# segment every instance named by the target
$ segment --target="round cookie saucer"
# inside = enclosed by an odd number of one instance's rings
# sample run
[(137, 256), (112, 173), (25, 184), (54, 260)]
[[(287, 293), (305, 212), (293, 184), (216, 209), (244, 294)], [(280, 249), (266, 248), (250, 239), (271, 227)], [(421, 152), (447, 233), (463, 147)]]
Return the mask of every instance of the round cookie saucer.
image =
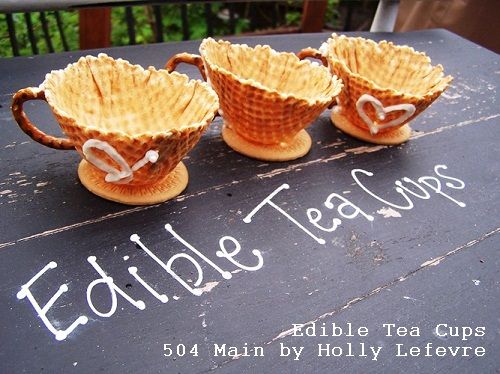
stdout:
[(307, 154), (312, 146), (312, 141), (310, 135), (304, 130), (299, 131), (290, 143), (272, 144), (259, 144), (249, 141), (238, 134), (230, 127), (224, 124), (222, 131), (223, 140), (235, 151), (249, 157), (264, 161), (277, 161), (275, 162), (295, 160)]
[(331, 119), (334, 126), (349, 135), (360, 140), (376, 144), (385, 145), (398, 145), (407, 141), (411, 135), (411, 127), (407, 124), (393, 130), (373, 135), (368, 130), (364, 130), (350, 123), (348, 119), (343, 115), (339, 106), (335, 106), (332, 110), (331, 115)]
[(78, 169), (78, 175), (81, 182), (89, 191), (105, 199), (129, 205), (151, 205), (163, 202), (178, 196), (187, 186), (189, 177), (185, 165), (181, 162), (161, 181), (154, 184), (137, 186), (124, 184), (109, 183), (104, 181), (101, 173), (96, 172), (94, 167), (85, 160), (81, 160)]

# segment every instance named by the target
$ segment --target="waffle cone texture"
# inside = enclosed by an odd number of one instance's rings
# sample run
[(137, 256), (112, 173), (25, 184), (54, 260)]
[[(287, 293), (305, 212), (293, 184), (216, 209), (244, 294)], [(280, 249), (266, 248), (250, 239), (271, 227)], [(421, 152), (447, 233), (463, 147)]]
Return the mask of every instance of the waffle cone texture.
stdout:
[[(45, 81), (40, 87), (45, 92), (45, 97), (61, 127), (81, 156), (85, 159), (82, 149), (84, 143), (91, 139), (107, 142), (120, 154), (128, 165), (132, 166), (144, 157), (147, 151), (153, 150), (159, 154), (155, 163), (147, 163), (132, 174), (133, 178), (126, 184), (131, 185), (145, 185), (157, 182), (165, 178), (176, 166), (188, 151), (192, 149), (212, 120), (218, 108), (218, 99), (215, 93), (206, 83), (190, 79), (185, 75), (152, 68), (145, 69), (121, 59), (116, 60), (101, 53), (98, 57), (89, 56), (83, 57), (63, 70), (53, 71), (47, 75)], [(120, 170), (120, 165), (103, 150), (92, 148), (94, 155), (115, 169)], [(95, 167), (95, 171), (105, 177), (105, 172)]]
[[(365, 121), (360, 117), (356, 108), (357, 101), (364, 95), (369, 95), (381, 102), (384, 108), (402, 104), (410, 104), (415, 107), (415, 111), (411, 116), (394, 127), (380, 128), (379, 133), (393, 131), (412, 120), (438, 98), (449, 85), (452, 80), (452, 76), (445, 76), (441, 65), (432, 66), (431, 60), (425, 53), (419, 52), (408, 46), (398, 46), (386, 41), (377, 42), (359, 37), (349, 37), (333, 34), (321, 48), (321, 54), (327, 58), (330, 71), (342, 79), (344, 86), (337, 99), (343, 114), (351, 124), (365, 130), (370, 130)], [(383, 125), (395, 120), (403, 114), (400, 110), (388, 111), (383, 121), (377, 118), (375, 107), (369, 104), (365, 104), (363, 109), (367, 116), (377, 125)]]
[(225, 124), (242, 137), (257, 144), (277, 144), (289, 142), (298, 132), (306, 127), (329, 106), (340, 91), (342, 84), (336, 77), (332, 77), (327, 68), (314, 64), (309, 61), (301, 61), (295, 54), (275, 51), (268, 46), (259, 45), (253, 48), (246, 45), (232, 44), (226, 41), (217, 41), (209, 37), (201, 43), (200, 50), (209, 82), (219, 96), (221, 111)]

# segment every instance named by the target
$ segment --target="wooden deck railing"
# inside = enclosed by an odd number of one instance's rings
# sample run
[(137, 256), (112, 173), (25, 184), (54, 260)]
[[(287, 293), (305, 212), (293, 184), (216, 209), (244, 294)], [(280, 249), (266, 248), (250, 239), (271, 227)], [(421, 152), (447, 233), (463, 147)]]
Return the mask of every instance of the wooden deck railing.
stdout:
[[(111, 35), (112, 27), (110, 6), (104, 6), (94, 7), (98, 5), (112, 5), (124, 7), (124, 17), (123, 21), (126, 26), (128, 38), (128, 44), (137, 44), (136, 21), (134, 14), (137, 4), (146, 4), (152, 15), (152, 19), (150, 23), (154, 37), (153, 42), (163, 42), (165, 38), (165, 27), (162, 15), (162, 3), (145, 1), (124, 1), (108, 0), (104, 3), (96, 3), (89, 0), (73, 0), (67, 1), (55, 0), (43, 2), (28, 0), (21, 2), (10, 0), (0, 0), (0, 13), (4, 12), (13, 56), (20, 55), (20, 43), (16, 34), (16, 25), (13, 18), (13, 12), (24, 12), (23, 16), (27, 38), (33, 54), (39, 54), (38, 39), (33, 20), (34, 10), (38, 12), (38, 19), (41, 27), (37, 27), (38, 33), (44, 41), (47, 51), (51, 53), (55, 51), (53, 39), (59, 38), (58, 44), (65, 51), (70, 49), (68, 43), (60, 11), (55, 9), (73, 10), (77, 9), (79, 13), (79, 48), (84, 49), (110, 47), (111, 43)], [(277, 4), (276, 6), (268, 6), (271, 29), (267, 30), (263, 33), (304, 32), (319, 32), (323, 30), (328, 4), (328, 0), (306, 0), (302, 2), (278, 1), (265, 1), (261, 0), (260, 3)], [(206, 29), (205, 36), (214, 36), (214, 23), (216, 16), (213, 11), (213, 5), (222, 3), (226, 7), (227, 15), (226, 27), (229, 34), (236, 34), (236, 7), (241, 7), (242, 2), (225, 2), (203, 1), (204, 19)], [(178, 5), (181, 24), (182, 40), (188, 40), (191, 36), (189, 17), (188, 3), (201, 3), (196, 1), (179, 1)], [(284, 19), (289, 6), (302, 7), (300, 26), (291, 28), (276, 28), (281, 26), (278, 20)], [(383, 24), (388, 15), (381, 12), (382, 17), (375, 17), (378, 27), (383, 26), (392, 30), (398, 0), (380, 0), (379, 8), (387, 14), (387, 9), (391, 10), (392, 25)], [(367, 3), (374, 11), (378, 0), (364, 0), (350, 1), (339, 0), (341, 7), (343, 1), (347, 9), (344, 29), (349, 29), (351, 22), (353, 7), (360, 4), (366, 8)], [(254, 2), (245, 2), (252, 3), (246, 16), (250, 18), (250, 30), (255, 31), (261, 26), (255, 21), (259, 17), (251, 12), (255, 10)], [(49, 22), (56, 22), (56, 35), (51, 35), (49, 29)]]

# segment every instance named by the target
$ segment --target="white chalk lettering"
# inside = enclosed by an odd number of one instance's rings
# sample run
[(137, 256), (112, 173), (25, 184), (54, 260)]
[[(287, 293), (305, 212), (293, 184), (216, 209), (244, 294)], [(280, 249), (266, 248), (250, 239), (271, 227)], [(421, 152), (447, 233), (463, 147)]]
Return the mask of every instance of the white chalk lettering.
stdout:
[[(241, 246), (239, 242), (234, 238), (230, 236), (225, 236), (219, 239), (219, 245), (221, 250), (216, 252), (217, 257), (222, 257), (227, 259), (236, 266), (244, 270), (251, 271), (255, 271), (261, 269), (263, 265), (263, 258), (260, 251), (256, 249), (252, 249), (252, 254), (258, 258), (258, 263), (254, 266), (250, 266), (244, 265), (237, 261), (232, 258), (237, 255), (241, 251)], [(225, 242), (229, 240), (229, 241), (233, 242), (235, 248), (232, 252), (228, 252), (225, 246)]]
[(178, 282), (185, 288), (195, 296), (200, 296), (203, 292), (200, 290), (192, 287), (186, 282), (176, 273), (172, 269), (172, 265), (175, 260), (179, 258), (184, 258), (191, 262), (195, 267), (197, 271), (197, 279), (195, 283), (194, 282), (195, 287), (199, 286), (203, 280), (203, 271), (201, 267), (197, 261), (193, 258), (187, 254), (183, 253), (177, 254), (171, 257), (166, 264), (161, 260), (148, 248), (141, 242), (140, 237), (136, 234), (130, 235), (130, 240), (136, 244), (169, 274)]
[(201, 258), (211, 266), (223, 276), (223, 278), (227, 279), (231, 279), (232, 275), (229, 271), (225, 271), (219, 267), (208, 258), (191, 245), (175, 232), (170, 224), (166, 224), (165, 229), (180, 242), (187, 248), (189, 249)]
[[(371, 191), (359, 181), (357, 174), (360, 173), (369, 176), (373, 176), (374, 174), (368, 171), (361, 169), (352, 169), (351, 174), (353, 179), (366, 193), (385, 204), (397, 209), (408, 210), (412, 209), (414, 205), (413, 201), (409, 198), (408, 194), (420, 199), (430, 199), (431, 195), (422, 185), (426, 186), (435, 193), (448, 199), (461, 207), (465, 207), (466, 204), (453, 198), (442, 190), (442, 185), (440, 180), (433, 176), (423, 176), (417, 179), (418, 183), (407, 177), (402, 178), (402, 181), (398, 180), (394, 182), (396, 192), (402, 196), (406, 201), (408, 205), (401, 205), (389, 202)], [(462, 189), (465, 187), (465, 183), (460, 179), (447, 176), (441, 173), (440, 170), (447, 170), (447, 165), (436, 165), (434, 168), (434, 172), (439, 176), (450, 181), (445, 183), (446, 186), (453, 189)], [(410, 184), (420, 190), (418, 192), (402, 184), (402, 182)]]
[(187, 254), (183, 253), (179, 253), (171, 257), (168, 261), (166, 265), (166, 269), (169, 274), (177, 281), (182, 285), (190, 292), (196, 296), (200, 296), (202, 294), (202, 290), (198, 288), (193, 288), (172, 270), (172, 263), (179, 258), (184, 258), (191, 262), (195, 267), (197, 271), (197, 279), (194, 284), (195, 287), (200, 286), (203, 280), (203, 271), (201, 267), (197, 261), (193, 258)]
[(337, 218), (333, 218), (332, 221), (332, 226), (328, 228), (323, 226), (319, 224), (319, 222), (322, 218), (322, 214), (320, 210), (315, 208), (309, 208), (306, 212), (309, 222), (319, 229), (326, 232), (334, 232), (341, 223), (341, 220)]
[(160, 294), (156, 291), (147, 283), (145, 281), (138, 273), (138, 271), (137, 267), (129, 267), (128, 270), (131, 275), (149, 292), (156, 298), (162, 302), (162, 303), (166, 303), (169, 299), (167, 295), (163, 294)]
[[(435, 177), (429, 176), (419, 177), (418, 182), (424, 184), (430, 188), (437, 194), (439, 194), (450, 200), (455, 203), (462, 208), (466, 206), (466, 204), (455, 199), (445, 193), (441, 190), (441, 183), (439, 179)], [(429, 182), (434, 182), (435, 184), (431, 183)]]
[(21, 288), (21, 289), (17, 294), (17, 298), (21, 300), (27, 297), (40, 318), (49, 331), (54, 335), (56, 339), (60, 341), (65, 339), (79, 325), (83, 325), (88, 322), (88, 318), (84, 315), (79, 316), (66, 330), (57, 330), (48, 319), (46, 315), (49, 310), (57, 300), (63, 293), (68, 291), (68, 287), (67, 284), (62, 284), (57, 291), (43, 307), (40, 306), (31, 292), (30, 288), (44, 273), (50, 269), (55, 269), (57, 266), (57, 262), (51, 261), (41, 270), (25, 284)]
[[(220, 237), (215, 255), (228, 261), (239, 269), (230, 272), (220, 267), (176, 232), (169, 223), (163, 228), (185, 247), (164, 262), (145, 245), (137, 234), (130, 235), (130, 240), (141, 249), (172, 278), (192, 295), (198, 296), (210, 291), (221, 282), (217, 281), (205, 282), (203, 265), (206, 269), (205, 262), (225, 279), (230, 279), (242, 270), (255, 271), (263, 268), (264, 260), (262, 250), (252, 248), (251, 253), (256, 258), (246, 261), (241, 259), (242, 244), (234, 237), (229, 235)], [(387, 206), (402, 210), (412, 210), (417, 199), (426, 200), (438, 194), (462, 207), (466, 204), (455, 199), (443, 191), (443, 187), (455, 190), (463, 190), (466, 182), (442, 173), (449, 168), (445, 165), (438, 164), (433, 167), (435, 176), (422, 176), (415, 180), (405, 177), (395, 181), (393, 187), (405, 202), (398, 204), (387, 201), (366, 187), (359, 179), (360, 174), (371, 177), (374, 173), (361, 169), (353, 169), (350, 174), (358, 186), (369, 195)], [(141, 300), (136, 300), (115, 284), (113, 278), (104, 271), (98, 263), (95, 256), (90, 256), (86, 259), (100, 277), (92, 281), (86, 288), (86, 296), (89, 307), (98, 316), (107, 318), (114, 315), (117, 309), (119, 295), (135, 307), (143, 311), (147, 305)], [(350, 220), (361, 217), (373, 223), (374, 218), (344, 196), (351, 191), (346, 191), (341, 194), (333, 192), (322, 202), (326, 208), (320, 209), (310, 208), (305, 211), (309, 224), (323, 232), (333, 233), (346, 219)], [(88, 316), (80, 315), (68, 328), (60, 330), (53, 325), (59, 326), (55, 320), (49, 321), (47, 313), (68, 289), (68, 283), (62, 284), (45, 305), (40, 306), (29, 288), (49, 270), (57, 268), (57, 262), (51, 261), (24, 285), (16, 295), (19, 300), (27, 298), (46, 327), (59, 340), (63, 340), (80, 325), (88, 323)], [(293, 325), (293, 336), (368, 336), (368, 328), (360, 327), (357, 331), (352, 329), (351, 323), (342, 326), (311, 323)], [(318, 243), (325, 244), (325, 239), (317, 236), (279, 206), (273, 200), (280, 192), (291, 187), (285, 183), (274, 190), (242, 219), (245, 224), (251, 223), (253, 218), (267, 204), (301, 230), (291, 227), (301, 235), (301, 231)], [(382, 347), (366, 346), (364, 342), (356, 346), (348, 343), (342, 346), (334, 346), (327, 344), (318, 344), (318, 356), (341, 356), (352, 357), (356, 348), (356, 356), (363, 357), (371, 356), (376, 361)], [(464, 342), (473, 336), (485, 336), (485, 327), (461, 327), (438, 324), (434, 334), (439, 337), (460, 337)], [(150, 294), (162, 303), (168, 303), (170, 299), (165, 292), (158, 290), (159, 286), (152, 287), (139, 273), (138, 267), (129, 265), (130, 256), (123, 253), (121, 257), (127, 264), (129, 274)], [(384, 324), (384, 328), (388, 337), (420, 336), (419, 328)], [(215, 344), (215, 354), (237, 357), (248, 355), (248, 346), (242, 348)], [(187, 260), (189, 269), (194, 268), (192, 279), (185, 279), (174, 270), (182, 260)], [(423, 349), (419, 347), (406, 347), (401, 344), (398, 348), (398, 356), (418, 356)], [(299, 360), (303, 347), (289, 347), (281, 345), (282, 356), (294, 355), (294, 360)], [(109, 295), (110, 301), (109, 309), (100, 305), (96, 306), (96, 301), (103, 301), (95, 292), (96, 286), (104, 286), (104, 296)], [(455, 348), (436, 347), (435, 354), (439, 356), (448, 354), (455, 355), (459, 351)], [(475, 355), (480, 356), (485, 354), (485, 347), (476, 347)], [(136, 165), (138, 169), (146, 163), (155, 161), (144, 159)], [(172, 299), (174, 303), (181, 298), (174, 289)], [(261, 347), (252, 347), (254, 355), (260, 352)], [(433, 353), (434, 349), (426, 346), (426, 355)], [(468, 354), (471, 347), (465, 347), (463, 353)], [(331, 217), (326, 217), (325, 209), (329, 210)], [(147, 270), (143, 269), (140, 274), (147, 274)], [(202, 326), (206, 327), (206, 323), (203, 319)]]
[(361, 173), (371, 177), (371, 176), (375, 175), (371, 172), (360, 169), (353, 169), (351, 172), (352, 177), (359, 186), (367, 193), (371, 196), (384, 203), (395, 208), (405, 210), (409, 210), (413, 208), (413, 203), (404, 192), (400, 187), (396, 187), (396, 191), (404, 197), (408, 205), (400, 205), (392, 203), (378, 196), (372, 192), (361, 183), (358, 178), (356, 174)]
[[(373, 221), (374, 217), (364, 212), (357, 206), (344, 197), (336, 193), (331, 193), (327, 198), (324, 203), (327, 208), (332, 209), (334, 208), (334, 204), (333, 204), (331, 199), (336, 198), (342, 201), (342, 204), (339, 205), (337, 209), (338, 213), (343, 217), (348, 219), (352, 219), (356, 218), (360, 213), (369, 221)], [(343, 210), (348, 207), (354, 210), (350, 215)]]
[[(135, 300), (133, 299), (119, 287), (115, 284), (113, 278), (107, 275), (103, 269), (98, 265), (95, 256), (90, 256), (86, 259), (98, 273), (102, 277), (93, 281), (88, 285), (86, 295), (88, 304), (94, 313), (101, 317), (107, 318), (111, 316), (116, 312), (117, 306), (117, 297), (116, 293), (120, 294), (127, 301), (140, 310), (145, 310), (145, 303), (141, 300)], [(99, 284), (103, 284), (107, 286), (109, 290), (111, 298), (111, 306), (109, 311), (104, 313), (96, 309), (92, 300), (92, 294), (94, 287)]]
[(404, 177), (402, 180), (407, 183), (410, 183), (419, 189), (422, 193), (422, 195), (414, 191), (403, 185), (401, 181), (399, 181), (399, 180), (395, 182), (396, 186), (400, 187), (400, 188), (416, 197), (422, 199), (430, 199), (431, 195), (421, 186), (410, 178)]
[(448, 182), (447, 181), (445, 185), (449, 188), (456, 189), (462, 189), (465, 187), (465, 183), (461, 180), (457, 178), (450, 177), (440, 173), (439, 170), (442, 169), (446, 170), (448, 169), (446, 165), (443, 165), (439, 164), (434, 167), (434, 172), (439, 176), (445, 179), (451, 180), (456, 182), (459, 184), (458, 185)]
[(284, 189), (288, 189), (291, 187), (287, 184), (283, 184), (275, 190), (270, 194), (249, 213), (243, 220), (245, 223), (249, 223), (252, 221), (252, 217), (265, 205), (268, 204), (279, 212), (317, 242), (320, 244), (325, 244), (326, 242), (324, 239), (316, 237), (316, 236), (296, 220), (272, 201), (271, 199), (281, 191)]

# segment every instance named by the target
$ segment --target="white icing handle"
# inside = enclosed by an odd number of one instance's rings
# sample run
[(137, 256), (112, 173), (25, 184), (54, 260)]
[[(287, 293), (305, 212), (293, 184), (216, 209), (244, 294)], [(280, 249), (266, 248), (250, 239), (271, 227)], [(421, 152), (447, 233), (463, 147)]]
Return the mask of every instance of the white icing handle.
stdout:
[[(371, 134), (374, 135), (381, 129), (397, 126), (403, 123), (415, 113), (416, 109), (414, 105), (405, 103), (386, 107), (376, 98), (368, 94), (363, 94), (356, 103), (356, 109), (359, 115), (369, 128)], [(394, 111), (405, 111), (401, 116), (381, 125), (370, 119), (364, 110), (364, 105), (367, 103), (371, 104), (374, 108), (376, 113), (377, 119), (381, 121), (385, 120), (387, 114)]]
[[(117, 150), (107, 142), (96, 139), (89, 139), (84, 144), (82, 148), (83, 153), (88, 162), (89, 162), (101, 170), (107, 173), (105, 177), (105, 181), (111, 183), (127, 183), (133, 179), (133, 172), (138, 170), (149, 162), (154, 163), (158, 160), (159, 156), (158, 152), (153, 150), (147, 151), (144, 157), (133, 165), (131, 168)], [(104, 152), (120, 166), (120, 171), (99, 158), (92, 150), (94, 148), (100, 149)]]

